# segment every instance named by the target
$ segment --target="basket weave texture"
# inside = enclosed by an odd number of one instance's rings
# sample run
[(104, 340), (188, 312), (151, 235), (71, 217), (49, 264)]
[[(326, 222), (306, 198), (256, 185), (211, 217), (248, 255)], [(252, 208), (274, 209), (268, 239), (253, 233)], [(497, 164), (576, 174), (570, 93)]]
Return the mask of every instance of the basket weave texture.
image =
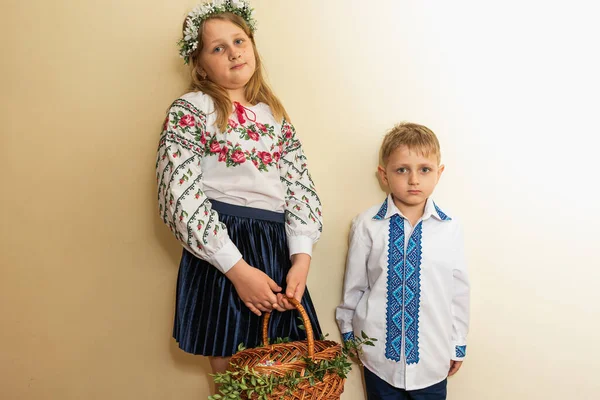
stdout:
[[(258, 373), (265, 376), (271, 375), (284, 376), (296, 370), (303, 377), (308, 363), (303, 358), (307, 357), (316, 362), (324, 360), (332, 360), (343, 353), (339, 343), (327, 340), (314, 340), (312, 327), (307, 314), (302, 305), (296, 300), (290, 297), (289, 301), (296, 307), (303, 319), (307, 340), (276, 344), (269, 344), (268, 331), (268, 325), (271, 313), (264, 313), (262, 331), (264, 347), (243, 350), (233, 355), (230, 360), (230, 371), (237, 367), (253, 369)], [(276, 387), (267, 399), (306, 400), (330, 400), (339, 399), (343, 391), (345, 380), (334, 372), (327, 372), (322, 381), (315, 380), (313, 387), (306, 378), (295, 389), (292, 395), (285, 393), (289, 389), (282, 385)], [(266, 365), (274, 361), (276, 365)], [(241, 399), (247, 399), (246, 395), (242, 395)], [(258, 398), (254, 394), (252, 399)]]

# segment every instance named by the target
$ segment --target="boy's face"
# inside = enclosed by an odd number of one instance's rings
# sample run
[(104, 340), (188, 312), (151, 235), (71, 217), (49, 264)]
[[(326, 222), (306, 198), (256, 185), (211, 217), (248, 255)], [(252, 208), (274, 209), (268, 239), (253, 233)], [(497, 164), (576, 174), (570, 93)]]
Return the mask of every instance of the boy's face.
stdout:
[(444, 165), (439, 165), (436, 155), (425, 156), (419, 152), (411, 149), (404, 145), (399, 147), (391, 153), (385, 166), (379, 166), (378, 169), (383, 184), (387, 186), (393, 195), (396, 204), (401, 211), (406, 207), (410, 208), (415, 207), (424, 206), (426, 201), (434, 190), (444, 169)]

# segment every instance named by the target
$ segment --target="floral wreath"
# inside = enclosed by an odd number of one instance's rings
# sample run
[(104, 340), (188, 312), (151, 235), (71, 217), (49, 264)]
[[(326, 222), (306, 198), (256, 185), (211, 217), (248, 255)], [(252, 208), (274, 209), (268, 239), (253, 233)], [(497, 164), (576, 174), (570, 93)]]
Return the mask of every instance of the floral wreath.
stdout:
[(184, 59), (185, 64), (189, 63), (190, 56), (196, 49), (198, 45), (198, 32), (203, 21), (215, 15), (223, 13), (233, 13), (243, 18), (246, 22), (253, 33), (256, 29), (256, 20), (252, 17), (253, 9), (246, 0), (213, 0), (210, 2), (201, 4), (192, 10), (187, 16), (183, 33), (183, 37), (178, 42), (180, 57)]

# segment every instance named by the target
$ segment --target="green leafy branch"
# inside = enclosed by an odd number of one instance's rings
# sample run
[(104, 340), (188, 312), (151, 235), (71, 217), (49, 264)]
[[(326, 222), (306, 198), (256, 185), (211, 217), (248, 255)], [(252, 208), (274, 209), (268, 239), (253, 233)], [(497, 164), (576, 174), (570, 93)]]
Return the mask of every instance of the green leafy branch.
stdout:
[[(342, 353), (333, 359), (316, 361), (306, 357), (301, 358), (306, 364), (305, 374), (301, 375), (296, 370), (283, 376), (279, 376), (272, 374), (261, 374), (252, 368), (233, 365), (226, 372), (213, 374), (215, 382), (219, 387), (219, 394), (209, 396), (209, 400), (241, 399), (243, 395), (247, 399), (267, 400), (275, 389), (285, 388), (285, 392), (279, 399), (284, 399), (292, 394), (299, 385), (306, 381), (312, 386), (322, 381), (328, 373), (335, 373), (345, 380), (352, 368), (351, 358), (361, 353), (361, 348), (365, 345), (374, 346), (375, 338), (370, 338), (362, 331), (361, 336), (345, 341), (342, 347)], [(277, 338), (273, 343), (288, 343), (290, 338)], [(245, 350), (244, 344), (238, 345), (238, 351)], [(325, 340), (328, 335), (322, 335), (320, 340)], [(305, 330), (304, 326), (300, 325), (300, 329)]]

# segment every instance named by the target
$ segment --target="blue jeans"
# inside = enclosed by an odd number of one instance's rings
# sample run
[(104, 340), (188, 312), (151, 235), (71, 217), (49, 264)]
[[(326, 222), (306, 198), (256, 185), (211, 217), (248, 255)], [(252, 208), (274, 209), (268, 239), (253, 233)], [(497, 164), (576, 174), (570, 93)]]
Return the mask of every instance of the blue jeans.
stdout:
[(417, 390), (406, 390), (397, 388), (389, 384), (364, 367), (364, 376), (368, 400), (445, 400), (447, 392), (447, 378), (440, 382), (429, 387)]

